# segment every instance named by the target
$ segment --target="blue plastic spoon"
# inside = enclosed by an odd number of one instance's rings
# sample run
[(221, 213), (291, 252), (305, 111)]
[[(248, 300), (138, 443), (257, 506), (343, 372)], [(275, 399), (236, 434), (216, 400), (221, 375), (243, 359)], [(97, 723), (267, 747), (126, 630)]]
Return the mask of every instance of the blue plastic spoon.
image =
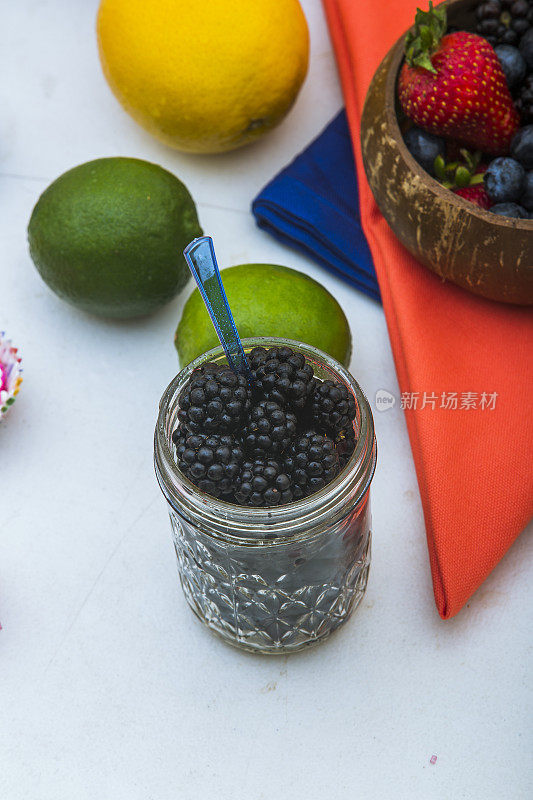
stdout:
[(205, 303), (207, 309), (228, 360), (229, 366), (237, 373), (244, 374), (250, 382), (251, 377), (247, 361), (244, 352), (226, 296), (216, 258), (212, 238), (208, 236), (203, 236), (195, 239), (184, 249), (183, 253)]

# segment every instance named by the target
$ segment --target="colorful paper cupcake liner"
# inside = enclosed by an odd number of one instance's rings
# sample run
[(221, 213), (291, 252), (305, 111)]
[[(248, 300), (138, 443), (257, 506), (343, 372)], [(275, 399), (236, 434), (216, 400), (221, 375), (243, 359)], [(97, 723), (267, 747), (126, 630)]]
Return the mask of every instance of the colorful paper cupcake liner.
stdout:
[(21, 358), (18, 354), (17, 348), (13, 347), (11, 340), (7, 339), (4, 331), (0, 331), (0, 422), (14, 402), (22, 384), (22, 375)]

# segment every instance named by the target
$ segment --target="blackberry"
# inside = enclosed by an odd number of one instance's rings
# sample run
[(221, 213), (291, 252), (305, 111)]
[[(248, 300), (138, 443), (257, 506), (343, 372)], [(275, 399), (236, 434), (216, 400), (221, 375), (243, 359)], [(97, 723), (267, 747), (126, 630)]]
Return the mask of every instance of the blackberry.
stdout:
[(283, 452), (296, 432), (297, 422), (296, 416), (290, 411), (284, 409), (276, 402), (269, 400), (262, 400), (251, 409), (248, 422), (243, 431), (243, 441), (246, 448), (253, 456), (260, 456), (273, 457)]
[(249, 355), (249, 362), (255, 388), (259, 396), (278, 403), (282, 406), (286, 405), (294, 409), (301, 409), (305, 407), (314, 389), (313, 369), (306, 361), (303, 355), (287, 347), (273, 347), (269, 349), (258, 347), (252, 350)]
[(515, 106), (521, 118), (522, 125), (527, 125), (533, 123), (533, 73), (525, 78), (519, 89), (518, 95), (515, 101)]
[(356, 413), (355, 399), (351, 393), (343, 384), (328, 379), (321, 382), (316, 380), (316, 389), (310, 407), (311, 418), (314, 426), (321, 430), (326, 430), (336, 435), (342, 431), (348, 431), (352, 428)]
[(179, 399), (178, 421), (192, 433), (227, 433), (235, 430), (242, 425), (250, 406), (251, 392), (245, 377), (235, 373), (226, 365), (206, 364), (193, 371)]
[(332, 481), (340, 471), (341, 467), (338, 453), (332, 439), (325, 435), (309, 430), (296, 439), (290, 447), (285, 459), (285, 467), (292, 480), (293, 488), (293, 495), (295, 499), (306, 497), (320, 490)]
[(244, 456), (242, 448), (235, 438), (229, 434), (219, 435), (192, 434), (178, 427), (171, 435), (176, 448), (176, 455), (179, 468), (184, 475), (202, 491), (214, 497), (224, 496), (233, 493)]
[(476, 13), (477, 21), (476, 32), (487, 39), (494, 46), (499, 44), (518, 45), (524, 35), (533, 24), (533, 3), (529, 0), (485, 0), (477, 6)]
[(341, 469), (345, 467), (354, 452), (357, 439), (353, 427), (349, 428), (340, 432), (339, 432), (335, 438), (335, 445), (339, 458)]
[(273, 459), (257, 458), (254, 460), (245, 462), (239, 475), (234, 493), (235, 501), (240, 505), (248, 505), (256, 507), (280, 505), (291, 502), (293, 498), (292, 485), (290, 478), (279, 461)]

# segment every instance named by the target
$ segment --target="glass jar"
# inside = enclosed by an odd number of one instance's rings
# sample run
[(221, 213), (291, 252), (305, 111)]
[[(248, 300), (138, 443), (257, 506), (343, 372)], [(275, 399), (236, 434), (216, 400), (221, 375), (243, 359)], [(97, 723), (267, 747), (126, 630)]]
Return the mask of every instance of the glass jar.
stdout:
[(366, 589), (370, 561), (371, 525), (369, 490), (376, 463), (376, 445), (371, 410), (358, 384), (338, 362), (319, 350), (301, 343), (277, 338), (243, 339), (245, 353), (255, 347), (288, 346), (303, 354), (313, 368), (317, 378), (341, 381), (355, 397), (357, 412), (355, 424), (357, 443), (351, 458), (337, 478), (319, 492), (305, 499), (278, 507), (255, 508), (232, 505), (202, 493), (177, 469), (171, 437), (177, 424), (178, 398), (193, 369), (207, 362), (225, 363), (224, 353), (220, 347), (203, 354), (189, 365), (170, 383), (161, 400), (155, 434), (155, 468), (158, 481), (168, 505), (181, 582), (187, 601), (200, 620), (226, 641), (248, 651), (267, 654), (290, 653), (321, 641), (341, 625), (360, 602)]

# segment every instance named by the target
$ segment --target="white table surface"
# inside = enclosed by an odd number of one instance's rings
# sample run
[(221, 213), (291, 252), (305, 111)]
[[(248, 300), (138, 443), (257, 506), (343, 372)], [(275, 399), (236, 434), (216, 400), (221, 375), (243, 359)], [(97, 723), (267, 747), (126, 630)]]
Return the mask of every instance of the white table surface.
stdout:
[(402, 410), (375, 413), (380, 461), (373, 484), (374, 536), (373, 561), (367, 594), (354, 618), (324, 646), (296, 656), (264, 658), (243, 654), (218, 641), (196, 621), (181, 595), (166, 509), (152, 470), (152, 436), (158, 398), (178, 368), (172, 337), (188, 292), (149, 319), (122, 323), (92, 319), (61, 302), (43, 284), (27, 255), (26, 226), (34, 203), (50, 181), (74, 165), (97, 157), (119, 155), (144, 158), (162, 164), (186, 182), (197, 202), (202, 225), (215, 239), (221, 266), (260, 261), (294, 266), (323, 282), (341, 302), (349, 318), (354, 338), (352, 369), (372, 402), (379, 388), (399, 394), (382, 308), (257, 229), (248, 208), (257, 191), (319, 132), (343, 104), (320, 0), (303, 0), (312, 42), (310, 71), (296, 105), (284, 123), (256, 146), (223, 156), (193, 157), (166, 149), (135, 125), (112, 97), (99, 68), (94, 31), (97, 0), (26, 0), (1, 5), (0, 224), (0, 323), (23, 353), (25, 380), (18, 401), (0, 429), (0, 691), (0, 800), (198, 800), (368, 798), (520, 800), (531, 796), (531, 692), (527, 684), (531, 627), (531, 536), (523, 535), (456, 619), (443, 623), (435, 611), (419, 495)]

